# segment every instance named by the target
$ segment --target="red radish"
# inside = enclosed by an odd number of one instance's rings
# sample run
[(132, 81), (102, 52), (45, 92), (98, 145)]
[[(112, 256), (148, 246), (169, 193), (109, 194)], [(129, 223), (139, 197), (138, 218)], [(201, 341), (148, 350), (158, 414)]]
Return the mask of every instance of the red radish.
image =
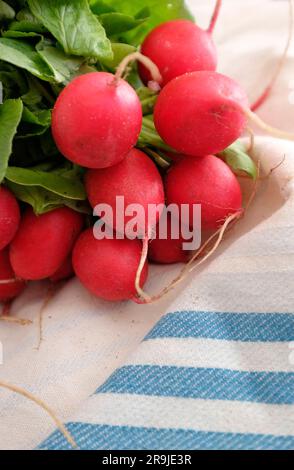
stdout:
[(0, 251), (0, 302), (6, 302), (13, 299), (22, 293), (25, 287), (25, 282), (21, 280), (16, 279), (12, 268), (10, 263), (9, 256), (9, 249), (7, 248), (4, 250)]
[[(215, 12), (208, 31), (202, 29), (193, 22), (189, 20), (177, 20), (169, 21), (160, 25), (151, 31), (143, 43), (141, 50), (142, 54), (151, 59), (158, 67), (163, 79), (163, 86), (173, 79), (189, 72), (205, 70), (210, 70), (215, 71), (217, 67), (217, 54), (216, 47), (212, 38), (212, 34), (219, 12), (222, 2), (218, 0), (216, 5)], [(146, 84), (152, 79), (149, 71), (143, 64), (139, 64), (139, 71), (142, 81)]]
[[(133, 299), (136, 295), (135, 280), (137, 271), (141, 256), (142, 244), (139, 240), (131, 240), (125, 239), (121, 240), (113, 239), (108, 239), (98, 240), (94, 238), (93, 229), (89, 229), (82, 233), (75, 246), (73, 253), (73, 265), (76, 274), (84, 286), (92, 293), (99, 298), (110, 301), (120, 301)], [(141, 277), (141, 285), (143, 286), (147, 278), (148, 270), (148, 265), (146, 262)]]
[[(134, 204), (138, 204), (143, 210), (142, 215), (139, 215), (139, 220), (137, 229), (140, 236), (148, 235), (158, 221), (164, 206), (164, 191), (162, 179), (155, 165), (148, 156), (139, 150), (133, 149), (122, 162), (115, 166), (110, 168), (98, 170), (90, 170), (86, 175), (86, 188), (89, 200), (93, 208), (99, 204), (108, 204), (113, 210), (114, 216), (118, 216), (123, 211), (117, 205), (117, 196), (123, 196), (125, 207)], [(112, 220), (106, 215), (102, 218), (106, 223), (121, 232), (131, 233), (126, 226), (134, 216), (122, 215), (122, 227), (117, 227), (116, 220)], [(156, 214), (156, 220), (154, 221), (148, 217), (148, 207), (150, 204), (161, 205)]]
[(39, 280), (47, 278), (53, 275), (58, 270), (72, 250), (73, 245), (83, 226), (83, 219), (82, 215), (68, 208), (64, 207), (36, 217), (31, 208), (26, 211), (22, 219), (19, 230), (10, 247), (10, 258), (13, 269), (17, 276), (26, 280)]
[(172, 81), (163, 89), (158, 98), (155, 109), (154, 119), (157, 130), (165, 142), (180, 153), (193, 156), (204, 156), (218, 153), (226, 148), (239, 138), (247, 126), (247, 118), (243, 109), (250, 107), (246, 93), (234, 80), (215, 72), (194, 72), (180, 77)]
[(164, 141), (178, 152), (193, 156), (205, 156), (211, 154), (216, 154), (224, 150), (241, 136), (250, 120), (271, 135), (283, 139), (294, 140), (294, 134), (289, 133), (269, 126), (250, 110), (249, 103), (246, 93), (237, 82), (230, 78), (216, 72), (202, 71), (186, 74), (171, 81), (161, 92), (155, 105), (154, 118), (156, 129)]
[(1, 185), (0, 190), (0, 251), (4, 248), (11, 242), (15, 235), (19, 226), (20, 218), (20, 212), (18, 203), (16, 199), (12, 193), (7, 189)]
[(166, 183), (166, 192), (168, 205), (173, 203), (178, 205), (185, 204), (190, 204), (190, 220), (193, 220), (193, 204), (201, 204), (202, 212), (202, 229), (213, 229), (217, 228), (224, 223), (227, 217), (242, 210), (242, 195), (240, 185), (236, 177), (228, 166), (220, 159), (211, 155), (197, 159), (186, 158), (172, 167), (167, 176)]
[(167, 238), (165, 239), (160, 238), (159, 229), (159, 225), (157, 226), (156, 237), (150, 241), (149, 245), (148, 256), (150, 260), (156, 263), (163, 264), (184, 263), (188, 261), (190, 255), (190, 251), (183, 251), (183, 244), (188, 242), (181, 236), (176, 239), (172, 239), (171, 222), (171, 216), (169, 215), (167, 219)]
[(104, 168), (112, 166), (123, 160), (126, 155), (136, 143), (142, 126), (142, 109), (138, 96), (132, 87), (123, 79), (116, 80), (113, 74), (101, 72), (93, 72), (76, 78), (62, 91), (57, 100), (52, 114), (52, 130), (55, 141), (61, 153), (71, 161), (87, 168)]
[(61, 281), (66, 280), (74, 276), (74, 273), (72, 263), (72, 257), (70, 254), (59, 269), (50, 277), (50, 281), (54, 283), (60, 282)]

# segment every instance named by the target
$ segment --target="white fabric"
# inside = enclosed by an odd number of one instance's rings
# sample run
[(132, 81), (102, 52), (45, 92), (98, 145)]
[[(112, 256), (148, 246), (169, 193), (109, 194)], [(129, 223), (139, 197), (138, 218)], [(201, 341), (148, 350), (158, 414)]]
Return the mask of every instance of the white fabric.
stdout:
[[(32, 326), (22, 327), (0, 323), (0, 338), (3, 348), (3, 363), (0, 367), (0, 379), (20, 386), (34, 393), (51, 405), (62, 420), (67, 421), (87, 398), (119, 366), (127, 362), (136, 363), (136, 355), (129, 359), (139, 343), (161, 316), (168, 311), (191, 309), (246, 312), (274, 312), (278, 303), (280, 312), (293, 312), (294, 302), (293, 276), (294, 244), (294, 144), (265, 138), (258, 138), (255, 153), (261, 160), (264, 171), (268, 171), (286, 156), (284, 164), (275, 172), (270, 180), (262, 183), (255, 201), (247, 216), (230, 235), (212, 261), (206, 264), (179, 287), (173, 294), (156, 305), (140, 306), (130, 303), (115, 305), (99, 301), (86, 292), (76, 279), (71, 281), (54, 296), (44, 313), (44, 339), (40, 350), (36, 350), (38, 339), (37, 315), (46, 294), (47, 284), (32, 285), (13, 306), (13, 312), (19, 316), (36, 320)], [(248, 91), (251, 100), (258, 97), (271, 75), (285, 43), (288, 24), (288, 2), (226, 0), (216, 32), (216, 40), (219, 46), (220, 70), (238, 79)], [(0, 389), (0, 449), (33, 449), (56, 427), (39, 408), (20, 397)], [(293, 77), (294, 45), (272, 96), (259, 114), (273, 124), (293, 132), (294, 125)], [(274, 370), (291, 370), (290, 353), (283, 345), (277, 345), (272, 349), (264, 345), (257, 351), (247, 347), (248, 361), (254, 369), (254, 357), (257, 353), (265, 362), (270, 361)], [(255, 414), (255, 404), (249, 410), (260, 433), (290, 433), (287, 422), (282, 429), (275, 430), (275, 418), (269, 419), (264, 405), (264, 413)], [(194, 347), (206, 367), (215, 367), (229, 360), (232, 367), (236, 358), (219, 357), (215, 341), (210, 354), (195, 340)], [(152, 269), (148, 290), (154, 292), (177, 272), (178, 267), (166, 268), (157, 267)], [(215, 1), (189, 0), (189, 4), (194, 12), (199, 24), (207, 24)], [(105, 395), (92, 398), (99, 401), (110, 421), (113, 410)], [(126, 424), (132, 424), (131, 410), (118, 398), (114, 406), (126, 406)], [(216, 416), (215, 427), (223, 430), (221, 416)], [(215, 411), (211, 407), (204, 416), (214, 419)], [(281, 348), (285, 348), (285, 361), (281, 364)], [(194, 400), (199, 413), (200, 422), (202, 405)], [(235, 432), (242, 432), (243, 416)], [(172, 416), (163, 416), (172, 428)], [(279, 349), (279, 359), (274, 360), (275, 348)], [(174, 347), (181, 351), (180, 341), (175, 341)], [(287, 405), (281, 413), (289, 415)], [(165, 350), (165, 360), (167, 364), (169, 351)], [(183, 410), (182, 420), (190, 410)], [(140, 425), (150, 418), (143, 416)], [(168, 398), (163, 398), (163, 409)], [(149, 356), (147, 342), (145, 355)], [(182, 407), (179, 398), (177, 406)]]

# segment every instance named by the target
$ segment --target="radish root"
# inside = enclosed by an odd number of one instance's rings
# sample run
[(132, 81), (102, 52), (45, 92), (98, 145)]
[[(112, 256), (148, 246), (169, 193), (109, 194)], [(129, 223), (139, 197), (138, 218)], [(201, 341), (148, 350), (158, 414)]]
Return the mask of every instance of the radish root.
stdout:
[(8, 279), (0, 280), (0, 285), (5, 285), (15, 283), (23, 280), (16, 278), (13, 279)]
[(294, 13), (294, 5), (293, 0), (289, 0), (289, 32), (287, 42), (283, 54), (278, 63), (277, 67), (273, 76), (270, 82), (259, 98), (252, 104), (251, 109), (254, 112), (262, 106), (271, 93), (274, 86), (281, 72), (287, 58), (292, 39), (293, 35)]
[(39, 318), (39, 337), (38, 344), (36, 349), (39, 350), (43, 341), (44, 337), (43, 336), (43, 327), (44, 313), (56, 290), (56, 286), (51, 285), (48, 290), (39, 313), (38, 320)]
[(12, 323), (17, 324), (23, 326), (25, 326), (33, 323), (31, 320), (18, 318), (15, 317), (10, 315), (10, 312), (12, 301), (7, 301), (9, 302), (4, 303), (0, 317), (0, 321), (2, 321), (8, 323)]
[(17, 325), (25, 326), (30, 325), (33, 323), (31, 320), (27, 320), (23, 318), (10, 317), (9, 315), (1, 315), (0, 320), (0, 321), (4, 321), (6, 323), (13, 323)]
[(208, 29), (207, 32), (211, 34), (213, 33), (219, 16), (222, 4), (222, 0), (217, 0), (216, 3), (215, 9)]
[(44, 410), (53, 420), (60, 431), (64, 436), (68, 442), (72, 447), (77, 448), (78, 446), (69, 432), (63, 424), (47, 404), (29, 392), (17, 386), (1, 381), (0, 382), (0, 387), (6, 389), (22, 396), (33, 402)]
[[(153, 88), (155, 87), (154, 82), (158, 85), (162, 84), (162, 77), (160, 72), (156, 64), (150, 59), (139, 52), (135, 52), (125, 57), (118, 67), (114, 79), (114, 83), (118, 83), (120, 79), (124, 76), (125, 71), (130, 63), (136, 60), (140, 62), (150, 71), (152, 78), (153, 82), (151, 82)], [(160, 86), (158, 87), (157, 87), (160, 92)]]
[(136, 291), (138, 295), (139, 299), (139, 301), (143, 301), (143, 303), (149, 303), (151, 299), (144, 291), (141, 287), (141, 277), (148, 254), (148, 249), (149, 239), (146, 235), (143, 241), (142, 252), (140, 261), (138, 269), (136, 274), (135, 285)]
[[(136, 303), (146, 304), (150, 304), (160, 300), (185, 279), (188, 275), (205, 262), (216, 252), (224, 238), (225, 234), (242, 218), (243, 218), (250, 207), (256, 195), (260, 172), (260, 160), (257, 161), (257, 177), (254, 183), (251, 194), (245, 208), (229, 216), (224, 223), (199, 249), (182, 269), (177, 277), (157, 295), (150, 297), (140, 288), (140, 299), (132, 299), (138, 302)], [(205, 252), (206, 248), (208, 250), (200, 260), (196, 264), (192, 264)], [(142, 257), (141, 262), (143, 258), (144, 247), (143, 247)], [(147, 241), (147, 251), (148, 249), (148, 239)], [(147, 258), (147, 253), (145, 259)]]
[(271, 126), (266, 123), (257, 115), (248, 108), (241, 108), (244, 113), (250, 121), (251, 121), (255, 124), (262, 130), (263, 130), (274, 137), (276, 137), (282, 139), (294, 141), (294, 134), (284, 131), (281, 130)]
[(0, 321), (5, 321), (3, 322), (17, 324), (22, 326), (26, 326), (31, 324), (33, 323), (31, 320), (18, 318), (10, 316), (2, 315), (0, 317)]
[(249, 135), (250, 141), (247, 151), (250, 155), (251, 152), (253, 152), (255, 144), (255, 135), (253, 131), (250, 127), (247, 127), (247, 131)]
[[(233, 221), (236, 221), (242, 217), (243, 211), (238, 211), (240, 212), (234, 214), (227, 218), (223, 226), (208, 239), (202, 246), (194, 255), (191, 259), (183, 268), (175, 279), (157, 295), (151, 297), (144, 293), (140, 293), (140, 299), (138, 299), (138, 303), (145, 304), (150, 304), (160, 300), (172, 290), (186, 278), (188, 274), (205, 262), (209, 258), (213, 255), (218, 248), (222, 241), (225, 233)], [(213, 246), (207, 254), (197, 263), (193, 267), (192, 265), (196, 259), (197, 259), (217, 236), (217, 239)]]

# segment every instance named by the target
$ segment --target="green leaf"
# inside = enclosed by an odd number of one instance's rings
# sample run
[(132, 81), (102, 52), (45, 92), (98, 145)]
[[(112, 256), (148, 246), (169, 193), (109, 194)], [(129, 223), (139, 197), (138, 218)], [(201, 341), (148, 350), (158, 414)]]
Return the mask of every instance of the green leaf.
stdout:
[(126, 15), (119, 13), (107, 13), (99, 16), (99, 19), (105, 29), (107, 35), (110, 36), (118, 35), (136, 28), (146, 21), (146, 18), (142, 19), (136, 19), (132, 16)]
[(1, 183), (6, 173), (8, 165), (9, 158), (12, 152), (12, 145), (14, 137), (21, 119), (23, 108), (22, 101), (19, 99), (15, 100), (8, 100), (3, 103), (0, 107), (0, 183)]
[(79, 57), (66, 54), (62, 50), (52, 46), (48, 46), (40, 44), (37, 47), (38, 52), (50, 68), (54, 76), (56, 82), (59, 83), (67, 84), (77, 72), (84, 61), (84, 57)]
[(8, 20), (8, 21), (13, 19), (15, 16), (15, 11), (4, 1), (0, 0), (0, 22)]
[(37, 77), (45, 81), (54, 81), (54, 77), (50, 69), (39, 54), (36, 51), (33, 46), (21, 40), (4, 38), (0, 38), (0, 59), (21, 68), (26, 70)]
[(115, 12), (116, 10), (112, 7), (108, 5), (104, 2), (99, 0), (89, 0), (89, 4), (92, 12), (98, 16), (102, 14), (107, 13)]
[(150, 17), (151, 14), (150, 9), (149, 7), (143, 7), (139, 12), (135, 14), (134, 18), (137, 19), (144, 19), (144, 20)]
[(48, 31), (40, 21), (31, 13), (29, 9), (25, 8), (17, 12), (16, 20), (9, 24), (9, 30), (12, 30), (22, 32), (33, 33), (31, 32), (40, 33), (44, 33)]
[(32, 12), (61, 44), (65, 52), (69, 54), (100, 59), (112, 57), (111, 43), (106, 36), (105, 31), (95, 15), (91, 11), (87, 0), (28, 0), (29, 5)]
[(127, 44), (121, 43), (112, 43), (113, 57), (113, 59), (109, 60), (103, 60), (102, 63), (107, 67), (111, 69), (115, 69), (121, 62), (126, 56), (136, 51), (137, 49), (133, 46)]
[(230, 166), (234, 173), (238, 175), (246, 173), (250, 177), (255, 180), (257, 177), (257, 168), (254, 162), (247, 152), (246, 146), (240, 141), (237, 141), (229, 147), (218, 155)]
[(39, 33), (33, 32), (27, 32), (15, 30), (7, 30), (2, 33), (2, 37), (7, 38), (15, 39), (24, 38), (33, 38), (40, 37)]
[(42, 152), (45, 156), (52, 157), (60, 154), (59, 153), (59, 152), (52, 136), (51, 130), (50, 129), (40, 136), (40, 143)]
[(61, 207), (65, 206), (82, 213), (89, 214), (93, 213), (86, 201), (73, 200), (59, 196), (51, 192), (39, 187), (23, 186), (12, 182), (6, 181), (6, 186), (13, 192), (17, 199), (30, 205), (31, 205), (36, 215), (41, 215), (48, 212)]
[(192, 19), (193, 21), (193, 17), (186, 6), (184, 0), (128, 0), (104, 0), (105, 3), (111, 7), (124, 14), (134, 16), (143, 10), (148, 8), (151, 13), (149, 21), (140, 26), (139, 29), (126, 35), (126, 42), (130, 42), (133, 44), (139, 45), (148, 32), (152, 30), (156, 26), (166, 21), (179, 18)]
[(23, 111), (21, 124), (19, 128), (18, 138), (26, 138), (38, 135), (44, 134), (49, 128), (51, 124), (51, 111), (46, 109), (33, 112), (28, 108), (24, 107)]
[(46, 28), (40, 23), (35, 23), (27, 21), (16, 21), (14, 22), (10, 23), (8, 32), (12, 35), (13, 32), (18, 33), (20, 38), (20, 33), (27, 33), (28, 38), (30, 33), (31, 36), (42, 34), (47, 32)]
[(0, 82), (2, 83), (4, 100), (11, 98), (17, 98), (21, 95), (27, 92), (27, 83), (24, 75), (21, 70), (9, 64), (1, 63), (0, 70)]
[[(23, 94), (22, 94), (21, 98), (24, 104), (30, 107), (36, 106), (40, 104), (42, 101), (43, 97), (40, 91), (40, 90), (36, 84), (34, 79), (29, 74), (27, 78), (27, 80), (29, 87), (29, 89)], [(38, 84), (39, 86), (39, 81)]]
[(28, 168), (8, 167), (5, 178), (9, 181), (25, 187), (34, 187), (36, 186), (47, 190), (57, 195), (68, 199), (77, 200), (86, 200), (86, 195), (84, 187), (79, 177), (75, 171), (62, 169), (50, 171), (44, 171), (34, 168), (26, 169)]
[(16, 18), (19, 22), (23, 21), (27, 21), (32, 23), (36, 23), (36, 22), (40, 24), (40, 23), (30, 10), (30, 9), (26, 7), (18, 11)]

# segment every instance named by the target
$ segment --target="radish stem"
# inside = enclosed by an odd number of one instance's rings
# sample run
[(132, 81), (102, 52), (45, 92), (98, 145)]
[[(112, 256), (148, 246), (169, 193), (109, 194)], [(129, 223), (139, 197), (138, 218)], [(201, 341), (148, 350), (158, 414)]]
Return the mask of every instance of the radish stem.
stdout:
[(259, 98), (252, 104), (251, 109), (253, 111), (255, 111), (261, 107), (264, 103), (270, 94), (281, 72), (287, 58), (292, 39), (293, 35), (294, 13), (294, 9), (293, 0), (289, 0), (289, 6), (290, 10), (289, 15), (289, 32), (287, 41), (285, 49), (281, 58), (278, 63), (277, 67), (273, 76), (270, 82)]
[(148, 253), (148, 247), (149, 239), (146, 235), (143, 241), (142, 252), (140, 261), (138, 269), (136, 274), (135, 285), (138, 296), (145, 302), (148, 303), (150, 302), (150, 298), (142, 289), (140, 284), (142, 272), (144, 268), (145, 263), (147, 259)]
[(255, 124), (262, 130), (273, 136), (278, 138), (283, 139), (294, 141), (294, 134), (276, 128), (271, 126), (266, 123), (257, 115), (248, 108), (242, 108), (244, 113), (248, 118), (250, 120)]
[(115, 75), (114, 82), (117, 83), (123, 77), (124, 73), (130, 62), (132, 62), (136, 60), (140, 62), (150, 71), (153, 81), (159, 84), (162, 82), (162, 77), (160, 72), (156, 64), (150, 59), (139, 52), (135, 52), (125, 57), (118, 67)]
[(222, 4), (222, 0), (217, 0), (216, 3), (215, 9), (208, 29), (207, 32), (211, 34), (213, 33), (219, 16)]

